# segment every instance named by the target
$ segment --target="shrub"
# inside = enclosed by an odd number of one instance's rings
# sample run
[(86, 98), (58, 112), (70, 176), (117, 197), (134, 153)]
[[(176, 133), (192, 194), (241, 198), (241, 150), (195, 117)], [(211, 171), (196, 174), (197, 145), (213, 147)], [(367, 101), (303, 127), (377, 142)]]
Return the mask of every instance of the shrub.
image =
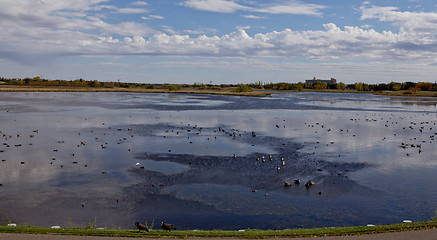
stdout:
[(170, 84), (172, 85), (168, 85), (167, 89), (170, 91), (176, 91), (181, 90), (181, 86), (176, 84)]
[(253, 90), (252, 88), (245, 84), (238, 84), (236, 90), (234, 91), (239, 92), (252, 92)]

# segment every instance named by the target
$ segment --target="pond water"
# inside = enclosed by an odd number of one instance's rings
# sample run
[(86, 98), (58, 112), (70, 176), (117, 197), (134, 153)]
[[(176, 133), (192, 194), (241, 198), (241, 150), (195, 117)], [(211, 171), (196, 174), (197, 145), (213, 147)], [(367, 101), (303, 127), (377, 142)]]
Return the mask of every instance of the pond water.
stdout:
[[(83, 227), (95, 222), (98, 227), (133, 228), (135, 222), (158, 223), (162, 221), (173, 223), (180, 229), (236, 229), (248, 228), (273, 229), (305, 227), (353, 226), (357, 225), (398, 223), (404, 220), (421, 221), (432, 218), (437, 207), (437, 155), (435, 138), (437, 134), (437, 100), (433, 98), (409, 98), (378, 96), (367, 94), (299, 93), (276, 94), (264, 98), (179, 94), (107, 93), (0, 93), (0, 221), (1, 226), (11, 221), (21, 225)], [(306, 181), (313, 181), (314, 185), (306, 187)], [(293, 183), (299, 178), (300, 184)]]

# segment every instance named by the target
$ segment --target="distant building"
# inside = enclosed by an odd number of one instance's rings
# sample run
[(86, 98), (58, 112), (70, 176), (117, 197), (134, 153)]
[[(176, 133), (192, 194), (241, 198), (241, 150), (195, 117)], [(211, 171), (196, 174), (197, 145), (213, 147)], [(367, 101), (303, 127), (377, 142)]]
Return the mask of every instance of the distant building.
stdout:
[(319, 82), (323, 83), (327, 83), (329, 85), (335, 85), (336, 83), (336, 79), (334, 78), (332, 78), (329, 80), (316, 79), (316, 77), (315, 77), (311, 80), (305, 80), (305, 84), (315, 84)]

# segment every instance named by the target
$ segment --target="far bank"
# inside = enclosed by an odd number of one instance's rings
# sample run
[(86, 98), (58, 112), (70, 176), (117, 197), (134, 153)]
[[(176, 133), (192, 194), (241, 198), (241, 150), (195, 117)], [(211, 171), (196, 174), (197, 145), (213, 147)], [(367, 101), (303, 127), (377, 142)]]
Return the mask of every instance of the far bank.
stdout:
[(176, 93), (199, 94), (225, 95), (258, 97), (267, 97), (274, 93), (305, 92), (315, 92), (338, 93), (369, 93), (377, 95), (395, 96), (404, 97), (437, 97), (437, 92), (433, 91), (419, 91), (413, 92), (409, 90), (388, 91), (361, 91), (346, 89), (345, 90), (339, 89), (311, 89), (289, 90), (254, 89), (250, 89), (242, 92), (238, 87), (213, 87), (197, 88), (189, 87), (177, 89), (174, 90), (169, 88), (157, 88), (153, 89), (141, 87), (80, 87), (58, 86), (32, 86), (10, 85), (1, 84), (0, 87), (0, 92), (122, 92), (145, 93)]

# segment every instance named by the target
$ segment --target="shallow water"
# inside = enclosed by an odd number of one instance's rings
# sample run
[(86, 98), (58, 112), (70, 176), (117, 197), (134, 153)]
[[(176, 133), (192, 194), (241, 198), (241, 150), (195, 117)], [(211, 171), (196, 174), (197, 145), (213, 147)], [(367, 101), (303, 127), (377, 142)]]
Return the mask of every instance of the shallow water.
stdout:
[[(59, 225), (84, 227), (95, 220), (98, 227), (133, 228), (133, 222), (171, 222), (181, 229), (230, 229), (253, 228), (271, 229), (301, 227), (342, 226), (398, 223), (405, 219), (416, 221), (428, 220), (434, 215), (437, 199), (437, 153), (434, 139), (437, 134), (437, 101), (431, 97), (418, 99), (356, 94), (297, 93), (273, 95), (265, 98), (177, 94), (106, 93), (0, 93), (0, 127), (2, 139), (0, 149), (0, 224), (11, 222), (41, 226)], [(308, 188), (303, 185), (310, 179), (316, 184)], [(301, 184), (293, 184), (294, 179), (301, 179)], [(291, 187), (284, 187), (284, 182), (291, 182)]]

